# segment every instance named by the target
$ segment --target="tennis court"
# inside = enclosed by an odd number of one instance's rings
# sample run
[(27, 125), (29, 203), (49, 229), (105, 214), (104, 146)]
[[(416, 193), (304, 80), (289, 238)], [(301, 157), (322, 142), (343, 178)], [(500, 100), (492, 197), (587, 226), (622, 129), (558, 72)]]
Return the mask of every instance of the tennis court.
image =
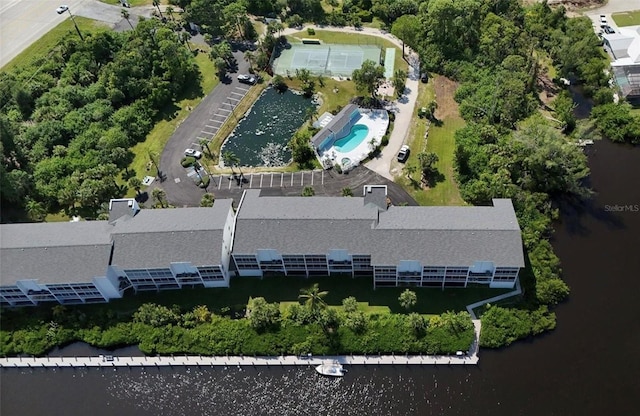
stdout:
[[(311, 45), (303, 44), (292, 44), (290, 48), (282, 50), (279, 57), (274, 60), (273, 69), (275, 74), (284, 75), (294, 75), (296, 69), (306, 68), (314, 75), (341, 76), (351, 77), (353, 70), (361, 68), (363, 62), (370, 60), (379, 64), (381, 59), (382, 48), (376, 45), (356, 45), (334, 44)], [(393, 60), (388, 64), (393, 65)]]

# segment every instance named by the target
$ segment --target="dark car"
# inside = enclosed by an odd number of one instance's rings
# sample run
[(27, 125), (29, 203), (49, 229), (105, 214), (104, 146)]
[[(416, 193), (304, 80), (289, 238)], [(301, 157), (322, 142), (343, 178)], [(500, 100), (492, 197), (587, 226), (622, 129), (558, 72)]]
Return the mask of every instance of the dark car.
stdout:
[(604, 29), (604, 30), (606, 34), (611, 34), (615, 33), (615, 30), (609, 26), (605, 26)]
[(420, 78), (422, 83), (427, 83), (429, 79), (428, 75), (425, 71), (424, 73), (422, 73)]
[(408, 158), (410, 153), (410, 149), (409, 146), (405, 145), (403, 145), (400, 150), (397, 156), (397, 160), (402, 163), (404, 163)]

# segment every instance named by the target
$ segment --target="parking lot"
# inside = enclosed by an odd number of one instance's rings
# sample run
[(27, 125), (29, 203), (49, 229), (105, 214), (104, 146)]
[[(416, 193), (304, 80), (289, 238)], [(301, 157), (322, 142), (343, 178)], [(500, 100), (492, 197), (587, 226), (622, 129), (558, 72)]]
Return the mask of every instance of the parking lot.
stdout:
[(235, 175), (221, 175), (211, 176), (211, 180), (210, 189), (215, 190), (238, 188), (247, 189), (278, 188), (303, 188), (307, 186), (322, 186), (325, 182), (325, 174), (329, 180), (329, 175), (323, 170), (316, 170), (312, 171), (290, 172), (255, 173), (241, 174), (238, 170)]

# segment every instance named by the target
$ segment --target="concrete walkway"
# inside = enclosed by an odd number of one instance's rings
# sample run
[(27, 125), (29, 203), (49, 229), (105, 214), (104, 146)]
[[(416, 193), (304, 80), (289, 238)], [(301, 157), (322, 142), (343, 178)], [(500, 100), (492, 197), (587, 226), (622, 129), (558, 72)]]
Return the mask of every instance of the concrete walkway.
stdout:
[[(484, 300), (468, 305), (466, 308), (473, 320), (479, 319), (475, 314), (474, 309), (489, 303), (494, 303), (501, 300), (511, 297), (519, 295), (522, 293), (520, 284), (519, 279), (516, 279), (516, 289), (513, 291)], [(479, 330), (478, 333), (479, 336)]]
[[(395, 113), (394, 128), (389, 138), (389, 143), (378, 156), (365, 164), (366, 167), (386, 178), (393, 181), (394, 177), (390, 170), (392, 161), (396, 156), (400, 148), (407, 138), (418, 95), (419, 75), (419, 56), (409, 48), (405, 46), (405, 51), (409, 65), (408, 77), (405, 91), (403, 96), (387, 109)], [(310, 25), (300, 29), (287, 28), (283, 31), (283, 35), (291, 35), (309, 27), (318, 30), (370, 35), (386, 39), (402, 49), (402, 42), (390, 33), (381, 31), (377, 29), (365, 27), (357, 30), (352, 27), (335, 27)]]

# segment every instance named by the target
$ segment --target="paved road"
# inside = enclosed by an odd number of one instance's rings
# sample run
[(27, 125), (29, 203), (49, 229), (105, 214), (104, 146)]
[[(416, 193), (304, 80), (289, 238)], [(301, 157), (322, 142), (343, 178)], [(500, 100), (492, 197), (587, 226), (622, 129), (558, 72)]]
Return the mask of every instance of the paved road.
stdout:
[(588, 10), (583, 13), (586, 15), (594, 15), (605, 14), (605, 15), (617, 12), (628, 11), (640, 10), (640, 0), (608, 0), (607, 4), (601, 7)]
[[(230, 74), (230, 79), (226, 82), (218, 84), (211, 93), (207, 95), (191, 113), (185, 121), (180, 124), (166, 145), (161, 156), (160, 163), (163, 179), (161, 186), (165, 191), (171, 204), (179, 207), (199, 205), (201, 196), (205, 191), (196, 186), (192, 180), (188, 178), (186, 170), (180, 164), (186, 148), (199, 148), (199, 138), (211, 139), (217, 130), (231, 113), (242, 97), (250, 89), (247, 85), (239, 83), (236, 79), (236, 74)], [(234, 53), (238, 63), (238, 73), (246, 73), (250, 66), (244, 59), (242, 51), (238, 51)]]
[[(61, 3), (68, 5), (73, 15), (84, 17), (103, 22), (111, 27), (120, 26), (126, 29), (130, 28), (121, 15), (121, 7), (116, 5), (109, 5), (96, 0), (61, 0), (57, 1), (29, 0), (0, 0), (0, 68), (37, 40), (56, 26), (71, 16), (66, 12), (60, 15), (54, 11)], [(141, 6), (129, 9), (133, 22), (137, 22), (137, 16), (151, 17), (152, 6)], [(123, 21), (127, 28), (122, 25)]]

